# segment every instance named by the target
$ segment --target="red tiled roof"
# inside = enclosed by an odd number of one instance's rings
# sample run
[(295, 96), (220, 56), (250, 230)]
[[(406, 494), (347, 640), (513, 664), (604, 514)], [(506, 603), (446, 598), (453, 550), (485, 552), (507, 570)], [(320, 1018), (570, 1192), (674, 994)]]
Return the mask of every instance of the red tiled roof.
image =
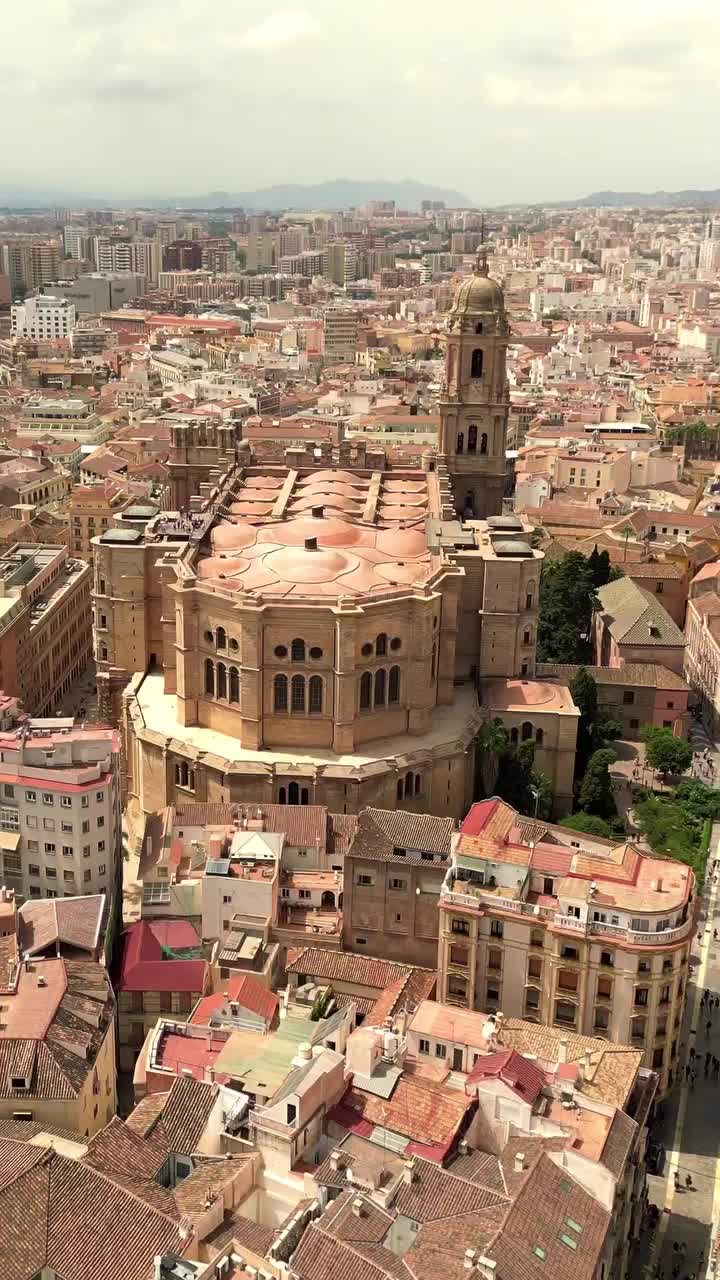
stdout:
[(139, 921), (126, 930), (119, 989), (123, 991), (167, 991), (201, 993), (205, 990), (208, 974), (208, 963), (202, 959), (182, 959), (164, 958), (163, 947), (175, 951), (191, 948), (200, 948), (201, 940), (189, 921), (176, 920), (171, 921)]
[(468, 1076), (466, 1084), (471, 1084), (487, 1079), (496, 1078), (505, 1083), (525, 1101), (532, 1105), (542, 1090), (545, 1083), (545, 1075), (536, 1065), (514, 1050), (507, 1049), (480, 1058)]
[(226, 984), (225, 991), (208, 996), (201, 1000), (196, 1007), (190, 1020), (193, 1024), (207, 1026), (213, 1013), (222, 1009), (227, 999), (238, 1003), (245, 1009), (257, 1014), (271, 1024), (275, 1017), (279, 1004), (278, 997), (257, 979), (250, 975), (244, 974), (231, 978)]

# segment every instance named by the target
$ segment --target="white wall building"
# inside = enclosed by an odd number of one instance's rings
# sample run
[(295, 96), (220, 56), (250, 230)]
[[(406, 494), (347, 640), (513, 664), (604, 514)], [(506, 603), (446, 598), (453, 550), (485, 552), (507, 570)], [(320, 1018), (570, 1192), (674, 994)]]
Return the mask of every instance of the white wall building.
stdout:
[(47, 294), (26, 298), (24, 303), (11, 306), (11, 331), (13, 336), (29, 338), (35, 340), (58, 340), (69, 336), (75, 328), (76, 322), (75, 306), (65, 298)]
[(47, 898), (105, 893), (110, 897), (115, 887), (121, 847), (121, 812), (119, 778), (120, 740), (117, 730), (75, 727), (71, 720), (27, 720), (20, 722), (6, 717), (0, 735), (2, 766), (0, 793), (0, 844), (3, 860), (3, 882), (21, 898)]

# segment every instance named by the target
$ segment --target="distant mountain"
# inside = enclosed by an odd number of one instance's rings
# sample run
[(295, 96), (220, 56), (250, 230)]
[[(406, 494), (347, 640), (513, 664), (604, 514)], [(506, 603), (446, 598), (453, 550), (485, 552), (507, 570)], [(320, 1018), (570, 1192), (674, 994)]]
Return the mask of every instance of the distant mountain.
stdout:
[[(674, 192), (658, 191), (650, 193), (638, 192), (618, 192), (610, 190), (595, 192), (585, 197), (568, 202), (571, 206), (592, 207), (604, 206), (617, 207), (644, 207), (677, 208), (687, 206), (695, 207), (702, 206), (720, 206), (720, 189), (706, 190), (688, 189)], [(560, 204), (565, 202), (554, 202)]]
[(423, 200), (441, 201), (451, 208), (473, 207), (473, 202), (460, 192), (409, 180), (383, 181), (337, 179), (332, 181), (315, 184), (295, 184), (279, 185), (243, 192), (214, 191), (202, 196), (162, 197), (144, 195), (136, 198), (102, 198), (45, 189), (35, 191), (18, 187), (0, 186), (0, 207), (34, 209), (59, 206), (71, 208), (134, 208), (193, 209), (197, 210), (240, 207), (274, 212), (287, 209), (329, 211), (356, 207), (373, 200), (395, 200), (398, 208), (418, 210)]

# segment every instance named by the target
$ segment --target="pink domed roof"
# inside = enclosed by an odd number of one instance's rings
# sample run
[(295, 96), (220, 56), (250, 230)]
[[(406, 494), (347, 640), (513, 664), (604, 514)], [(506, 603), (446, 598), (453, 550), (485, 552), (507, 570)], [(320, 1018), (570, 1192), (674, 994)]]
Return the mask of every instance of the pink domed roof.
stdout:
[(278, 490), (282, 487), (283, 479), (279, 477), (267, 476), (250, 476), (248, 479), (248, 486), (259, 489)]
[(403, 558), (419, 556), (426, 553), (427, 547), (424, 532), (420, 529), (410, 529), (393, 531), (389, 530), (380, 531), (377, 535), (376, 543), (378, 550), (389, 553), (395, 557), (399, 556)]
[(289, 509), (293, 513), (306, 511), (322, 505), (325, 509), (344, 511), (354, 515), (362, 514), (363, 504), (340, 494), (326, 494), (320, 495), (310, 495), (298, 498), (291, 503)]
[(383, 483), (383, 494), (398, 493), (404, 493), (409, 494), (413, 493), (424, 494), (428, 491), (425, 482), (400, 479), (394, 480), (385, 480)]
[(200, 562), (198, 569), (198, 576), (203, 579), (208, 578), (217, 578), (223, 575), (230, 577), (236, 574), (244, 573), (249, 568), (250, 562), (242, 558), (220, 557), (211, 557)]
[(304, 482), (314, 482), (321, 480), (336, 482), (344, 482), (353, 485), (357, 483), (359, 478), (354, 473), (342, 470), (332, 470), (327, 469), (314, 472), (310, 475), (303, 478)]
[(409, 585), (416, 582), (424, 582), (429, 570), (429, 565), (425, 563), (412, 561), (407, 563), (401, 562), (392, 562), (376, 566), (375, 572), (381, 579), (389, 584), (398, 585)]
[(397, 506), (426, 507), (426, 499), (425, 495), (404, 492), (402, 493), (390, 493), (382, 495), (382, 505)]
[(241, 549), (255, 543), (258, 533), (258, 529), (243, 523), (228, 523), (216, 525), (211, 534), (211, 544), (214, 549)]
[(372, 545), (374, 541), (374, 531), (361, 528), (337, 517), (319, 518), (302, 515), (296, 519), (264, 527), (258, 531), (258, 541), (281, 543), (285, 545), (302, 546), (307, 538), (316, 537), (320, 546), (350, 546), (363, 544)]
[(231, 504), (231, 511), (235, 514), (259, 518), (271, 515), (273, 508), (273, 503), (245, 502), (235, 502)]
[(333, 548), (320, 548), (313, 550), (293, 546), (270, 552), (265, 559), (265, 565), (282, 580), (291, 583), (325, 583), (333, 581), (343, 574), (357, 567), (359, 562), (356, 556)]
[(378, 508), (378, 514), (382, 519), (394, 521), (397, 520), (418, 520), (423, 515), (423, 509), (409, 506), (395, 506), (383, 504)]

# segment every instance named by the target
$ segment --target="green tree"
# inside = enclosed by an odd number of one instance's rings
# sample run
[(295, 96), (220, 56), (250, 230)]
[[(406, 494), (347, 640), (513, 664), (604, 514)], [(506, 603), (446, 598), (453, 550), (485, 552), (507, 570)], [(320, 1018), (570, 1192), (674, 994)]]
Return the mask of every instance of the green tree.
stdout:
[(593, 610), (598, 604), (588, 558), (577, 552), (571, 552), (559, 560), (546, 561), (541, 582), (537, 656), (539, 661), (576, 664), (588, 661), (591, 652), (590, 633)]
[(580, 709), (575, 768), (575, 775), (578, 779), (583, 775), (591, 755), (622, 735), (622, 725), (609, 717), (598, 707), (597, 685), (590, 671), (584, 665), (577, 672), (570, 683), (570, 691), (576, 706)]
[(509, 741), (507, 730), (499, 719), (483, 723), (476, 739), (477, 777), (476, 790), (485, 797), (494, 794), (498, 781), (501, 757), (508, 751)]
[(581, 810), (606, 819), (614, 817), (617, 813), (608, 766), (616, 760), (616, 754), (612, 749), (604, 748), (594, 752), (589, 761), (580, 787), (579, 800)]
[(645, 725), (641, 732), (641, 737), (646, 747), (646, 758), (651, 767), (666, 775), (678, 775), (684, 773), (689, 767), (692, 761), (693, 751), (691, 744), (685, 739), (674, 737), (672, 730), (651, 725)]
[(600, 837), (610, 838), (612, 833), (610, 823), (606, 820), (595, 815), (581, 811), (561, 819), (559, 825), (572, 830)]

